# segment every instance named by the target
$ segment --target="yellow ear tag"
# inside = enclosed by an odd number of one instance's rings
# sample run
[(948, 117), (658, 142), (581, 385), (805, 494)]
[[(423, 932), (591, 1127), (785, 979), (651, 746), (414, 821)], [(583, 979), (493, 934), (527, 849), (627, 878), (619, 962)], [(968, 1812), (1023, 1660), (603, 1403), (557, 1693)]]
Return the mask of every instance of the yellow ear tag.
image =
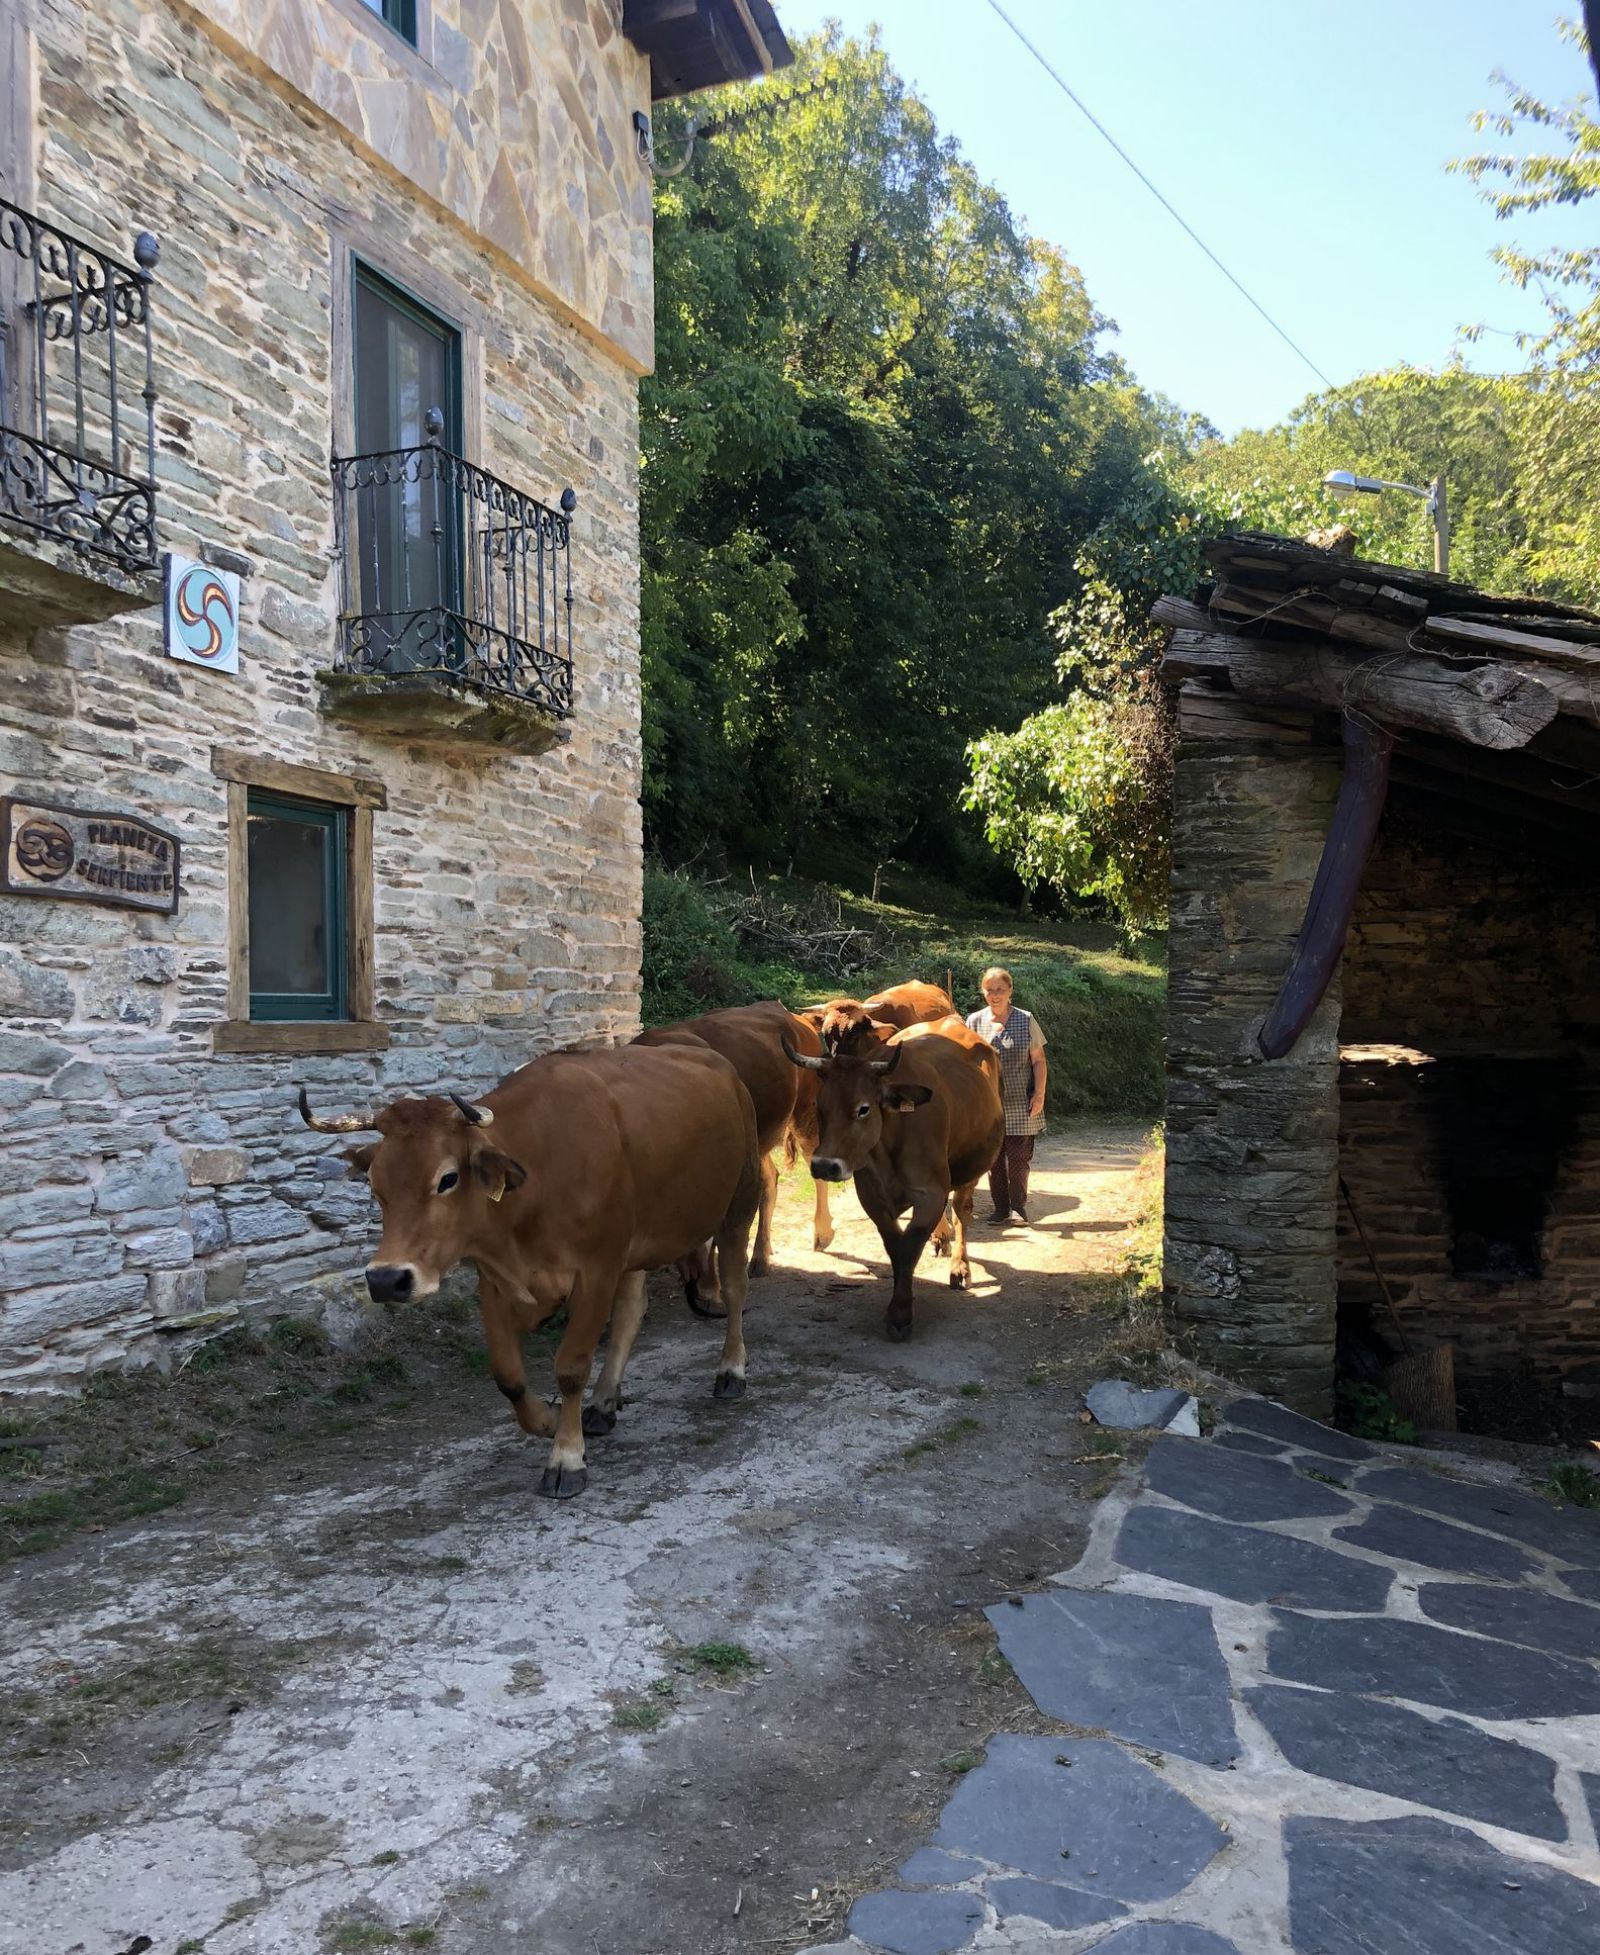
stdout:
[(505, 1184), (503, 1180), (496, 1185), (490, 1187), (487, 1191), (490, 1200), (497, 1203), (501, 1200), (504, 1192)]

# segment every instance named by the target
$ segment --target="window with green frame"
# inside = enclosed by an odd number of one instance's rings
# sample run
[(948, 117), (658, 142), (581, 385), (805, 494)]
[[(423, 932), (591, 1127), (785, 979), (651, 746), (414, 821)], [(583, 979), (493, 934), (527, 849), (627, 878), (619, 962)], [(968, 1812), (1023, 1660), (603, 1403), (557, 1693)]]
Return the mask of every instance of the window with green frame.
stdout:
[(252, 1021), (338, 1021), (348, 1017), (348, 808), (248, 790), (249, 1015)]
[(414, 48), (417, 44), (417, 0), (362, 0), (364, 4)]

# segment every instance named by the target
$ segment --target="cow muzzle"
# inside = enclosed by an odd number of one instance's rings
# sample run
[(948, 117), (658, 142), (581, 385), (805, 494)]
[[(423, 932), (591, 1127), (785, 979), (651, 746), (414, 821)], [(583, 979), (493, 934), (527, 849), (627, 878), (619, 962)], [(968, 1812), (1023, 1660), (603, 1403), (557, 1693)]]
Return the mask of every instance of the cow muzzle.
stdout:
[(413, 1264), (367, 1266), (365, 1274), (370, 1297), (377, 1302), (405, 1302), (417, 1295), (428, 1293), (418, 1282)]
[(820, 1181), (839, 1183), (848, 1181), (851, 1177), (851, 1170), (837, 1158), (818, 1156), (813, 1156), (810, 1166), (813, 1178)]

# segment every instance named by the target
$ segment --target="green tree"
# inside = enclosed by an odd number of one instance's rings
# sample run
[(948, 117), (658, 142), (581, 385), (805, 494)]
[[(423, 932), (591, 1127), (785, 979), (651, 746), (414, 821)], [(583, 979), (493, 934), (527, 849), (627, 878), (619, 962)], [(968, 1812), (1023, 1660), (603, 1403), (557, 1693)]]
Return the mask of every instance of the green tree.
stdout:
[[(1526, 559), (1530, 575), (1540, 588), (1600, 604), (1600, 502), (1593, 487), (1600, 474), (1600, 248), (1587, 245), (1532, 254), (1509, 244), (1494, 253), (1510, 283), (1539, 291), (1547, 313), (1545, 329), (1523, 339), (1531, 361), (1527, 375), (1509, 384), (1521, 453), (1520, 488), (1532, 539)], [(1477, 185), (1503, 222), (1551, 210), (1581, 209), (1600, 193), (1600, 123), (1584, 101), (1552, 106), (1500, 76), (1507, 98), (1502, 109), (1478, 113), (1474, 126), (1512, 143), (1522, 137), (1534, 146), (1478, 153), (1451, 166)], [(1576, 22), (1558, 23), (1563, 39), (1593, 55), (1588, 39)]]
[[(1023, 233), (1000, 195), (971, 169), (877, 46), (832, 31), (800, 46), (796, 79), (825, 89), (699, 147), (690, 171), (657, 187), (657, 372), (644, 388), (641, 493), (647, 835), (662, 853), (865, 866), (891, 854), (958, 871), (975, 846), (955, 810), (967, 740), (1046, 702), (1054, 688), (1050, 616), (1076, 590), (1075, 552), (1132, 483), (1172, 412), (1144, 397), (1102, 345), (1106, 329), (1067, 258)], [(657, 136), (663, 154), (674, 149), (670, 112)]]

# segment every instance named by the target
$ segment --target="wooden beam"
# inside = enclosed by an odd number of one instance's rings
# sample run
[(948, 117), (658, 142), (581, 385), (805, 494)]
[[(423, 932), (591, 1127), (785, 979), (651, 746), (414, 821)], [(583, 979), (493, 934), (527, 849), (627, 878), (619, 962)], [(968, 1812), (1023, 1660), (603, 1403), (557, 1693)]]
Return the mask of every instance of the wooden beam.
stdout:
[(224, 780), (267, 791), (339, 805), (387, 809), (387, 792), (383, 783), (373, 778), (341, 774), (218, 746), (212, 749), (212, 773)]
[(1475, 747), (1503, 750), (1524, 746), (1556, 717), (1559, 701), (1540, 677), (1493, 661), (1466, 666), (1423, 655), (1403, 654), (1363, 659), (1331, 646), (1250, 639), (1214, 631), (1174, 630), (1162, 671), (1167, 679), (1225, 678), (1236, 693), (1259, 702), (1361, 711), (1385, 725), (1439, 734)]
[(1283, 1057), (1294, 1047), (1323, 998), (1342, 957), (1357, 894), (1385, 806), (1393, 736), (1354, 714), (1343, 720), (1345, 762), (1340, 791), (1301, 928), (1283, 983), (1256, 1039), (1262, 1056), (1270, 1061)]
[(1303, 711), (1289, 712), (1264, 707), (1192, 682), (1181, 687), (1178, 703), (1178, 724), (1181, 737), (1218, 740), (1252, 740), (1294, 744), (1308, 744), (1312, 738), (1309, 718)]
[(1548, 663), (1568, 671), (1587, 673), (1600, 680), (1600, 645), (1586, 645), (1505, 625), (1443, 616), (1430, 616), (1423, 627), (1427, 636), (1445, 639), (1450, 643), (1485, 655), (1509, 654), (1520, 659)]

